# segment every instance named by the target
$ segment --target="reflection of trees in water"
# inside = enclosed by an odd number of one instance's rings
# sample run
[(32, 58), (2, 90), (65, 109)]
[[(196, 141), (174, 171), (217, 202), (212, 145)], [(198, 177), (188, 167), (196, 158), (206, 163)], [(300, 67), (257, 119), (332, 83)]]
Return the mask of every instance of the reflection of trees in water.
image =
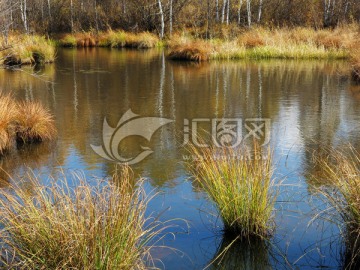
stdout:
[(254, 269), (263, 270), (268, 269), (272, 269), (270, 261), (269, 250), (268, 244), (266, 242), (259, 239), (243, 240), (242, 241), (238, 240), (234, 242), (230, 239), (224, 237), (219, 245), (218, 250), (211, 262), (209, 269), (220, 269), (224, 270), (243, 269), (251, 270)]
[[(151, 161), (143, 163), (147, 171), (163, 170), (161, 183), (174, 176), (181, 154), (175, 144), (182, 140), (183, 119), (204, 118), (240, 117), (244, 119), (257, 117), (270, 118), (274, 121), (282, 121), (277, 119), (282, 105), (290, 100), (298, 100), (301, 108), (299, 112), (301, 130), (304, 126), (304, 140), (308, 137), (305, 133), (312, 133), (306, 127), (314, 127), (314, 122), (319, 122), (321, 126), (313, 129), (315, 133), (327, 133), (329, 129), (334, 129), (339, 123), (339, 117), (326, 107), (337, 106), (336, 101), (326, 104), (327, 97), (336, 97), (336, 91), (332, 94), (320, 89), (327, 82), (334, 90), (338, 87), (333, 75), (342, 63), (329, 63), (317, 61), (260, 61), (216, 62), (195, 64), (166, 61), (164, 54), (154, 50), (144, 51), (93, 49), (59, 50), (58, 65), (45, 67), (47, 71), (56, 80), (56, 84), (48, 86), (22, 74), (0, 72), (0, 84), (5, 90), (14, 89), (20, 98), (28, 97), (39, 99), (55, 113), (60, 141), (57, 157), (61, 166), (66, 159), (70, 148), (74, 148), (89, 165), (104, 163), (103, 159), (99, 157), (92, 151), (90, 144), (99, 145), (101, 141), (103, 120), (105, 115), (113, 127), (117, 124), (121, 115), (131, 108), (134, 112), (143, 116), (160, 116), (176, 120), (174, 124), (162, 128), (148, 146), (152, 148), (160, 146), (164, 151), (159, 151), (152, 156)], [(323, 116), (317, 119), (320, 103)], [(155, 178), (161, 176), (160, 172), (152, 174)], [(318, 100), (325, 100), (324, 105)]]

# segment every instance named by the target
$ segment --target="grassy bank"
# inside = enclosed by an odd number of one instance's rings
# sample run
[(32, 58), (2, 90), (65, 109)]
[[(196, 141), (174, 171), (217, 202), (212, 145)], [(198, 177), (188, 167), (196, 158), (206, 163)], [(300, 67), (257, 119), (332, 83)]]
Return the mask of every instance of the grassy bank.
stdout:
[[(216, 205), (225, 227), (225, 233), (247, 238), (252, 236), (261, 237), (266, 237), (270, 235), (273, 229), (274, 205), (277, 195), (274, 182), (272, 178), (273, 171), (271, 153), (267, 153), (267, 159), (251, 160), (235, 158), (245, 156), (245, 152), (239, 151), (232, 149), (207, 148), (199, 149), (195, 147), (190, 148), (191, 155), (199, 157), (198, 159), (189, 164), (189, 168), (195, 179), (208, 194), (210, 198)], [(261, 150), (256, 146), (254, 156), (261, 156)]]
[(96, 33), (85, 33), (67, 34), (59, 38), (58, 45), (65, 47), (100, 47), (123, 48), (125, 47), (130, 48), (144, 49), (157, 47), (162, 46), (162, 44), (157, 36), (151, 33), (147, 32), (136, 33), (138, 34), (123, 31), (111, 31)]
[[(11, 34), (8, 39), (7, 44), (9, 45), (2, 45), (3, 49), (0, 53), (0, 57), (2, 64), (10, 66), (14, 65), (31, 64), (39, 64), (50, 63), (55, 60), (55, 47), (53, 42), (49, 40), (44, 37), (35, 35), (27, 35)], [(3, 36), (0, 41), (1, 44), (6, 44)]]
[[(36, 177), (29, 176), (11, 187), (10, 191), (6, 189), (0, 189), (0, 218), (3, 228), (1, 232), (2, 248), (1, 264), (7, 269), (134, 269), (144, 269), (150, 258), (150, 248), (149, 243), (161, 232), (158, 222), (149, 220), (145, 216), (146, 209), (150, 199), (145, 193), (141, 185), (134, 186), (134, 180), (128, 167), (123, 167), (110, 179), (99, 180), (98, 185), (91, 186), (82, 175), (74, 175), (72, 179), (66, 179), (65, 175), (61, 180), (50, 180), (51, 184), (47, 186), (42, 185)], [(76, 183), (74, 188), (71, 183)]]
[(254, 28), (250, 30), (245, 30), (236, 37), (230, 40), (221, 40), (217, 39), (209, 40), (201, 40), (195, 39), (185, 34), (179, 35), (175, 35), (169, 41), (170, 50), (169, 57), (172, 59), (196, 61), (201, 61), (215, 59), (267, 59), (271, 58), (286, 59), (344, 59), (349, 58), (350, 52), (359, 43), (359, 27), (355, 25), (344, 27), (340, 27), (333, 30), (314, 30), (310, 28), (295, 28), (291, 29), (285, 28), (272, 30), (263, 28)]
[(36, 143), (44, 141), (49, 141), (55, 139), (57, 135), (57, 133), (53, 117), (50, 112), (39, 103), (33, 102), (17, 102), (10, 96), (0, 95), (0, 155), (2, 155), (13, 147), (16, 142), (21, 144), (28, 143)]

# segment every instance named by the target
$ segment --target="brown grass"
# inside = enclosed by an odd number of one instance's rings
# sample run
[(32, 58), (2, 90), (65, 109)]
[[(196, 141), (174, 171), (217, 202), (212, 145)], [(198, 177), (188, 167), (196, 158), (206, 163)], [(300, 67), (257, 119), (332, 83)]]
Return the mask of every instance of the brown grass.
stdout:
[[(54, 43), (44, 37), (36, 35), (20, 35), (16, 33), (10, 33), (8, 43), (10, 44), (10, 48), (6, 50), (0, 52), (1, 65), (2, 64), (10, 66), (12, 65), (35, 64), (41, 64), (54, 62), (56, 53)], [(0, 38), (0, 43), (3, 43), (3, 38)]]
[(119, 31), (115, 31), (109, 30), (109, 31), (96, 34), (90, 33), (84, 33), (68, 34), (60, 38), (59, 45), (65, 47), (103, 47), (122, 48), (124, 47), (142, 49), (153, 48), (159, 45), (159, 39), (156, 35), (149, 32), (133, 33), (129, 33), (121, 30)]
[(20, 143), (29, 143), (47, 141), (53, 140), (57, 136), (57, 132), (54, 121), (53, 117), (49, 111), (40, 103), (36, 102), (20, 102), (18, 105), (18, 116), (16, 120), (17, 124), (16, 133), (16, 140)]
[(14, 128), (14, 121), (16, 117), (18, 112), (16, 103), (14, 101), (9, 95), (4, 95), (0, 94), (0, 156), (11, 147), (12, 143), (14, 142), (13, 138)]
[(206, 61), (210, 60), (213, 49), (213, 48), (210, 44), (203, 41), (194, 41), (192, 42), (175, 46), (170, 52), (168, 56), (170, 59), (177, 60), (184, 60), (200, 62), (202, 61)]
[(147, 195), (141, 184), (135, 184), (131, 171), (126, 167), (114, 174), (113, 179), (100, 179), (96, 185), (91, 185), (82, 174), (74, 174), (71, 178), (61, 174), (57, 174), (60, 179), (49, 179), (49, 184), (45, 185), (35, 176), (31, 173), (23, 179), (19, 179), (12, 184), (11, 189), (0, 189), (0, 219), (2, 226), (0, 233), (1, 241), (1, 248), (0, 265), (1, 269), (51, 269), (55, 270), (68, 269), (102, 270), (115, 269), (146, 269), (147, 264), (153, 270), (150, 252), (153, 245), (162, 238), (165, 227), (154, 217), (146, 218), (147, 205), (154, 195)]

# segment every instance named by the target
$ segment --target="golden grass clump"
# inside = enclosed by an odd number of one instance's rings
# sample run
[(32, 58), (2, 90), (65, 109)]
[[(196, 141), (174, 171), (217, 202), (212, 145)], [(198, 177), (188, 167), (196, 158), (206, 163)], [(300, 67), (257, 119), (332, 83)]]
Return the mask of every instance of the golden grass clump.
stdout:
[(16, 34), (12, 34), (14, 35), (10, 35), (8, 43), (12, 46), (7, 50), (5, 50), (0, 53), (0, 58), (2, 59), (2, 63), (6, 65), (36, 64), (52, 63), (55, 59), (55, 46), (53, 42), (49, 40), (44, 37), (35, 35), (25, 35), (21, 36)]
[(194, 41), (192, 42), (175, 46), (176, 47), (172, 48), (168, 56), (170, 59), (177, 60), (184, 60), (200, 62), (203, 61), (209, 61), (213, 52), (213, 48), (211, 44), (207, 42), (203, 41)]
[(344, 265), (344, 269), (359, 269), (360, 255), (360, 153), (352, 145), (340, 150), (332, 148), (326, 150), (327, 156), (314, 156), (314, 160), (320, 169), (313, 177), (326, 184), (319, 187), (314, 186), (314, 188), (320, 195), (324, 197), (329, 205), (327, 209), (321, 211), (315, 216), (325, 216), (325, 219), (334, 221), (339, 218), (338, 222), (343, 228), (345, 233), (342, 234), (346, 250)]
[(256, 47), (263, 46), (267, 43), (266, 42), (264, 38), (264, 31), (260, 31), (260, 29), (255, 29), (257, 30), (249, 31), (245, 32), (244, 34), (240, 36), (238, 40), (239, 40), (240, 45), (241, 45), (247, 48), (252, 48)]
[(96, 34), (89, 33), (85, 33), (69, 34), (60, 39), (59, 45), (65, 47), (103, 47), (120, 48), (124, 48), (124, 47), (141, 49), (154, 48), (160, 44), (159, 38), (155, 35), (149, 32), (133, 33), (129, 33), (121, 30), (117, 31), (109, 30), (109, 31)]
[(114, 174), (113, 179), (100, 180), (97, 185), (92, 186), (88, 183), (83, 175), (76, 174), (72, 177), (58, 180), (50, 179), (50, 184), (44, 185), (35, 176), (29, 176), (12, 185), (10, 190), (6, 189), (0, 189), (0, 212), (2, 248), (1, 265), (7, 269), (104, 269), (145, 269), (146, 263), (151, 263), (150, 250), (163, 230), (155, 219), (145, 218), (147, 206), (151, 198), (145, 192), (141, 184), (134, 185), (132, 175), (127, 166)]
[(133, 34), (128, 33), (126, 37), (126, 47), (128, 47), (142, 49), (154, 48), (154, 47), (158, 46), (159, 42), (159, 38), (155, 35), (149, 32), (141, 32), (143, 33)]
[(18, 109), (15, 101), (8, 95), (4, 95), (0, 93), (0, 156), (4, 154), (4, 152), (8, 150), (11, 146), (14, 141), (13, 139), (14, 127), (15, 120), (18, 112), (17, 109)]
[(120, 48), (125, 47), (126, 43), (126, 37), (127, 33), (123, 31), (114, 31), (110, 30), (110, 31), (104, 33), (100, 33), (98, 39), (99, 39), (98, 46), (103, 47)]
[[(210, 198), (216, 205), (225, 227), (225, 233), (227, 233), (245, 238), (254, 237), (268, 237), (273, 229), (274, 205), (277, 197), (277, 193), (273, 177), (272, 158), (270, 151), (268, 150), (266, 159), (248, 158), (244, 158), (246, 151), (242, 151), (229, 148), (220, 149), (211, 147), (199, 149), (194, 146), (190, 146), (190, 152), (192, 156), (198, 157), (189, 164), (189, 169), (199, 184), (208, 194)], [(254, 157), (259, 157), (261, 154), (261, 149), (255, 145)]]
[(16, 133), (16, 140), (20, 143), (32, 143), (37, 142), (48, 141), (52, 140), (57, 136), (57, 132), (52, 114), (40, 103), (36, 102), (20, 102), (18, 105), (18, 116), (16, 120), (17, 124)]
[(332, 206), (340, 215), (345, 223), (351, 227), (356, 228), (360, 234), (360, 163), (360, 154), (354, 147), (350, 146), (346, 148), (347, 152), (329, 148), (327, 157), (314, 157), (315, 162), (322, 171), (317, 173), (316, 177), (330, 185), (336, 188), (336, 190), (325, 188), (318, 188), (318, 191), (326, 197)]

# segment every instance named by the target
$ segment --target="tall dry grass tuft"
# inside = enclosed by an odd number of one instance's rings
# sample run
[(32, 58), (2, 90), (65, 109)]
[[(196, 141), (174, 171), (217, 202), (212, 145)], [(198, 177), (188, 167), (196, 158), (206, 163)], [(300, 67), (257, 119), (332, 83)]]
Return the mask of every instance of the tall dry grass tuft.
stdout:
[[(147, 263), (151, 262), (150, 252), (152, 244), (162, 231), (160, 223), (145, 217), (146, 208), (151, 198), (146, 195), (141, 184), (133, 186), (133, 179), (128, 167), (124, 167), (114, 175), (116, 184), (108, 179), (101, 181), (95, 186), (91, 186), (82, 175), (76, 174), (70, 179), (64, 178), (60, 180), (52, 179), (51, 184), (42, 185), (36, 177), (30, 176), (13, 185), (11, 190), (0, 189), (0, 220), (3, 227), (1, 231), (2, 246), (1, 263), (7, 269), (105, 269), (144, 269)], [(71, 182), (77, 182), (73, 187)]]
[[(8, 42), (11, 46), (8, 50), (0, 51), (0, 57), (2, 60), (2, 64), (10, 66), (12, 65), (33, 64), (39, 64), (50, 63), (54, 61), (56, 53), (54, 43), (44, 37), (35, 35), (25, 35), (21, 36), (17, 34), (11, 34), (9, 38)], [(1, 38), (0, 42), (2, 42)]]
[(16, 140), (20, 143), (32, 143), (36, 142), (49, 141), (54, 139), (57, 135), (57, 131), (54, 120), (52, 115), (41, 103), (35, 102), (20, 102), (18, 105), (18, 112), (16, 120), (17, 125), (16, 130)]
[(203, 41), (191, 41), (193, 42), (178, 45), (172, 48), (171, 49), (168, 56), (170, 59), (177, 60), (184, 60), (200, 62), (203, 61), (209, 61), (213, 52), (213, 48), (212, 45), (207, 42)]
[(359, 265), (360, 259), (360, 154), (352, 145), (342, 150), (338, 150), (333, 148), (327, 149), (327, 156), (314, 156), (314, 160), (321, 170), (313, 177), (326, 184), (326, 186), (314, 187), (326, 200), (330, 204), (327, 211), (322, 211), (317, 215), (330, 215), (325, 218), (329, 220), (334, 220), (335, 212), (340, 218), (340, 223), (344, 230), (344, 238), (346, 250), (345, 269), (359, 269), (353, 266)]
[(318, 191), (326, 197), (334, 208), (339, 213), (346, 224), (360, 228), (360, 180), (360, 154), (354, 147), (350, 146), (343, 151), (332, 149), (327, 149), (329, 155), (320, 157), (315, 156), (314, 160), (320, 169), (322, 170), (313, 177), (321, 178), (322, 182), (326, 181), (326, 183), (336, 188), (336, 190), (318, 187)]
[[(268, 237), (273, 229), (274, 206), (277, 194), (273, 177), (272, 156), (269, 149), (266, 159), (250, 159), (236, 158), (246, 156), (246, 152), (229, 148), (219, 149), (210, 147), (199, 149), (192, 145), (189, 150), (192, 156), (199, 157), (189, 165), (189, 169), (199, 184), (208, 194), (217, 207), (225, 227), (225, 233), (227, 233), (245, 238), (254, 237)], [(254, 147), (254, 157), (261, 156), (261, 149), (257, 146)]]
[(13, 139), (14, 131), (14, 126), (15, 120), (18, 114), (18, 109), (15, 101), (8, 95), (4, 95), (0, 93), (0, 156), (4, 154), (11, 146), (14, 141)]
[(157, 47), (159, 43), (159, 38), (155, 35), (149, 32), (141, 32), (143, 33), (132, 34), (128, 33), (126, 37), (126, 47), (141, 49), (147, 49)]

